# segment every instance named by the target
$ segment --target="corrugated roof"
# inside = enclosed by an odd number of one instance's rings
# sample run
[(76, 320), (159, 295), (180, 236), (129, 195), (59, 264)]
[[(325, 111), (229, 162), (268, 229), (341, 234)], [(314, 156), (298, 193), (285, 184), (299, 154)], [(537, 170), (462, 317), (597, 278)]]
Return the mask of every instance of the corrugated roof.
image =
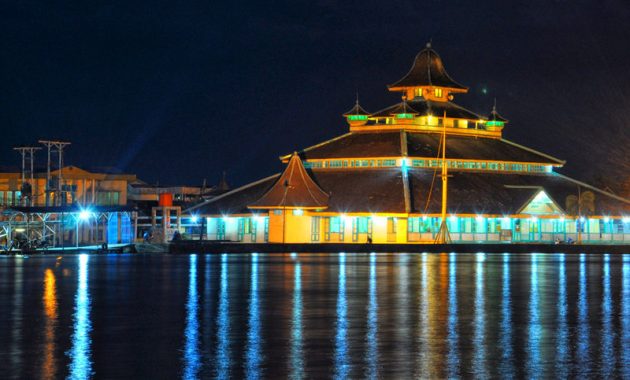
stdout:
[[(547, 195), (563, 209), (568, 195), (577, 195), (578, 185), (582, 186), (582, 191), (590, 190), (595, 193), (596, 214), (616, 216), (630, 213), (630, 200), (624, 200), (569, 178), (553, 173), (536, 175), (483, 173), (479, 172), (449, 172), (448, 213), (508, 215), (517, 213), (538, 191), (544, 190)], [(388, 169), (354, 170), (315, 170), (310, 173), (312, 177), (322, 190), (330, 194), (327, 211), (342, 213), (380, 213), (384, 212), (405, 213), (404, 187), (401, 169), (389, 168)], [(208, 215), (251, 213), (247, 206), (253, 199), (257, 199), (271, 187), (277, 176), (273, 176), (235, 190), (214, 201), (210, 201), (198, 208), (201, 213)], [(420, 169), (409, 169), (409, 175), (411, 202), (411, 213), (425, 214), (425, 208), (434, 174), (434, 170)], [(441, 209), (441, 183), (438, 169), (433, 187), (432, 194), (426, 214), (439, 214)]]

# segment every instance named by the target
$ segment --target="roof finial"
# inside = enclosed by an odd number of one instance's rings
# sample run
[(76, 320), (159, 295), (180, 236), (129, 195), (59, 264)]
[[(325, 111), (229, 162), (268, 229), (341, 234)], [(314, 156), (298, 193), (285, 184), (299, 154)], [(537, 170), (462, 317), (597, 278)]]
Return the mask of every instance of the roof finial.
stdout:
[(496, 96), (494, 99), (493, 110), (492, 108), (492, 113), (497, 113), (496, 108)]
[(356, 94), (356, 105), (359, 105), (359, 94), (357, 89)]
[(426, 44), (426, 48), (431, 48), (432, 44), (432, 36)]

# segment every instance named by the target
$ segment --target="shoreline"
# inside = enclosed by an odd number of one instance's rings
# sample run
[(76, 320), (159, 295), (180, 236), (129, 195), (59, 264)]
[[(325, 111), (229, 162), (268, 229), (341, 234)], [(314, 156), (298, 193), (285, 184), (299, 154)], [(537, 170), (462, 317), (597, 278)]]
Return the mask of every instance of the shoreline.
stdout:
[(297, 252), (304, 253), (335, 253), (342, 252), (365, 253), (376, 252), (380, 253), (395, 252), (416, 253), (431, 252), (444, 252), (467, 253), (474, 252), (497, 253), (530, 253), (534, 252), (541, 253), (601, 253), (626, 254), (630, 253), (630, 245), (570, 244), (518, 243), (519, 244), (503, 243), (498, 244), (486, 243), (426, 244), (387, 244), (341, 243), (309, 244), (291, 243), (284, 244), (276, 243), (234, 243), (203, 241), (179, 241), (169, 244), (169, 253), (174, 254), (205, 253), (244, 253), (248, 252), (277, 253)]

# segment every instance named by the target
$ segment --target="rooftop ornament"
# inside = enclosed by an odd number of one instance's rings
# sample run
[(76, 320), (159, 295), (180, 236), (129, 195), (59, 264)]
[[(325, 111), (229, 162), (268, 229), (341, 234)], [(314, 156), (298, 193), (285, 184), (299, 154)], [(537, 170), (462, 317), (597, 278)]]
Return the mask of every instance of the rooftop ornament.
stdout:
[(347, 121), (350, 126), (359, 126), (364, 125), (367, 123), (370, 113), (365, 110), (360, 106), (359, 102), (358, 95), (354, 106), (350, 110), (343, 114)]

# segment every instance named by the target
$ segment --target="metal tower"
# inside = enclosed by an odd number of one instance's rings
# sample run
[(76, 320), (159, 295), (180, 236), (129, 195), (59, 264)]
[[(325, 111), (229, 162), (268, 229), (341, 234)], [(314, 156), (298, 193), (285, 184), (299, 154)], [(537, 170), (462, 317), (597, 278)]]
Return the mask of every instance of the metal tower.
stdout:
[(40, 143), (47, 147), (47, 166), (46, 189), (46, 206), (50, 206), (50, 195), (53, 190), (51, 188), (51, 153), (57, 153), (58, 157), (58, 172), (56, 188), (57, 194), (55, 198), (55, 205), (61, 205), (61, 200), (63, 177), (62, 173), (63, 163), (63, 151), (66, 146), (72, 144), (69, 142), (58, 141), (52, 140), (39, 140)]
[(34, 155), (35, 151), (40, 150), (40, 147), (21, 146), (12, 148), (21, 154), (22, 161), (21, 176), (21, 196), (20, 205), (25, 206), (33, 206), (34, 177)]

